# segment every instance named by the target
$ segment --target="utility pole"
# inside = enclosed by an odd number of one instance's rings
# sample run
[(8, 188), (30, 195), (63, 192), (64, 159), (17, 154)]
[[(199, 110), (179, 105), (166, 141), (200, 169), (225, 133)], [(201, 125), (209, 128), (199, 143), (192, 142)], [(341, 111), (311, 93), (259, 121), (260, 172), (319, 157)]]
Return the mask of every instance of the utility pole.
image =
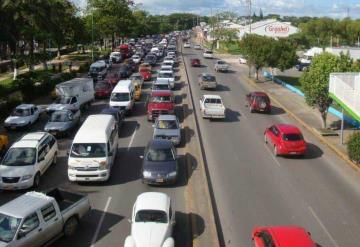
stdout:
[(251, 15), (252, 9), (251, 0), (246, 0), (247, 4), (248, 4), (249, 12), (249, 32), (251, 35), (251, 24), (252, 20), (251, 19)]
[(92, 61), (94, 61), (94, 18), (93, 7), (92, 10), (92, 52), (91, 50)]

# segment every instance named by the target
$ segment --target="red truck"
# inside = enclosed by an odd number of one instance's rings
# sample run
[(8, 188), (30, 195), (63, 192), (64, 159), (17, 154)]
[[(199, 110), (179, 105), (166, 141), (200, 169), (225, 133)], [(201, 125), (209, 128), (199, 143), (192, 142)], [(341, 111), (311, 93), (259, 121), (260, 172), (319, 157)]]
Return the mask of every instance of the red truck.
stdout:
[(123, 58), (130, 58), (132, 55), (132, 53), (129, 45), (127, 44), (122, 44), (119, 46), (119, 50), (122, 55)]
[(172, 91), (168, 90), (163, 90), (159, 91), (152, 91), (150, 95), (149, 99), (147, 103), (147, 116), (149, 121), (154, 121), (159, 115), (166, 114), (174, 114), (174, 97)]

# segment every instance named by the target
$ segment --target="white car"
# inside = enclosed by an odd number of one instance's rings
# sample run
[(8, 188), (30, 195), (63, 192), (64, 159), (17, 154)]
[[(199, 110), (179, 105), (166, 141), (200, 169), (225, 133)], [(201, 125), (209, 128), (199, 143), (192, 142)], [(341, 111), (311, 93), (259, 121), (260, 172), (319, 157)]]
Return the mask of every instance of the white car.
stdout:
[(194, 49), (199, 50), (201, 50), (201, 46), (199, 44), (195, 44), (197, 45), (194, 45)]
[(0, 165), (0, 174), (1, 178), (0, 183), (0, 188), (4, 190), (11, 190), (26, 189), (32, 187), (39, 188), (41, 177), (52, 164), (56, 164), (57, 159), (58, 147), (56, 139), (52, 135), (45, 132), (35, 132), (31, 133), (28, 133), (12, 145), (5, 155)]
[(247, 60), (242, 56), (240, 56), (239, 59), (239, 63), (242, 64), (246, 64), (247, 62)]
[(132, 216), (130, 222), (132, 223), (131, 228), (131, 235), (126, 238), (124, 245), (124, 247), (174, 247), (175, 243), (172, 234), (175, 223), (175, 212), (170, 197), (164, 193), (156, 192), (147, 192), (139, 195), (133, 207)]
[(120, 52), (111, 52), (109, 58), (113, 63), (120, 63), (122, 59), (122, 56)]
[(41, 112), (39, 108), (36, 106), (32, 104), (22, 104), (18, 106), (17, 106), (10, 115), (4, 122), (4, 127), (9, 130), (9, 129), (13, 130), (19, 128), (24, 128), (29, 126), (35, 123), (39, 118)]
[(224, 119), (225, 117), (225, 107), (223, 104), (221, 97), (217, 95), (204, 95), (200, 100), (200, 110), (203, 118), (220, 119)]
[(175, 76), (172, 70), (160, 70), (157, 76), (157, 80), (167, 80), (169, 83), (172, 89), (174, 89), (175, 85)]
[(141, 59), (142, 58), (138, 55), (136, 54), (132, 56), (132, 58), (133, 62), (137, 64), (140, 63)]
[(215, 56), (213, 56), (213, 52), (210, 50), (205, 50), (203, 54), (204, 59), (205, 58), (209, 58), (211, 59)]
[(191, 48), (191, 44), (189, 42), (185, 42), (187, 43), (184, 43), (184, 48)]

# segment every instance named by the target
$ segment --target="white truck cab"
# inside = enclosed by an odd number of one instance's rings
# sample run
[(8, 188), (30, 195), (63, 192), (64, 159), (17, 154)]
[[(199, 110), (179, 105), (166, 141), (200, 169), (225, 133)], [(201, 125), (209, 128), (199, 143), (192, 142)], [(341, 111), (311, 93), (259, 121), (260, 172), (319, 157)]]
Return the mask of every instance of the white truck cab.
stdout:
[(134, 104), (134, 85), (131, 80), (120, 80), (117, 84), (113, 90), (111, 94), (110, 101), (109, 103), (110, 107), (120, 108), (122, 110), (126, 110), (126, 112), (130, 112), (133, 108)]

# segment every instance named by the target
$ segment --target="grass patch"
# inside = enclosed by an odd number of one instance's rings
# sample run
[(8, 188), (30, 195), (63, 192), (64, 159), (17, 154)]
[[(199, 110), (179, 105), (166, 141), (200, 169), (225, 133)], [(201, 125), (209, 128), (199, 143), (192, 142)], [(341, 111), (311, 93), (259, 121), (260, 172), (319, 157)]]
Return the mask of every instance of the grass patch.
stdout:
[(0, 81), (0, 85), (6, 87), (10, 87), (10, 86), (12, 82), (13, 81), (11, 77), (8, 78)]
[(83, 54), (74, 54), (68, 55), (68, 59), (72, 61), (87, 61), (91, 60), (91, 55), (87, 53)]
[(277, 78), (284, 82), (285, 82), (299, 89), (299, 90), (303, 90), (302, 89), (299, 79), (300, 79), (299, 77), (283, 76), (274, 76)]

